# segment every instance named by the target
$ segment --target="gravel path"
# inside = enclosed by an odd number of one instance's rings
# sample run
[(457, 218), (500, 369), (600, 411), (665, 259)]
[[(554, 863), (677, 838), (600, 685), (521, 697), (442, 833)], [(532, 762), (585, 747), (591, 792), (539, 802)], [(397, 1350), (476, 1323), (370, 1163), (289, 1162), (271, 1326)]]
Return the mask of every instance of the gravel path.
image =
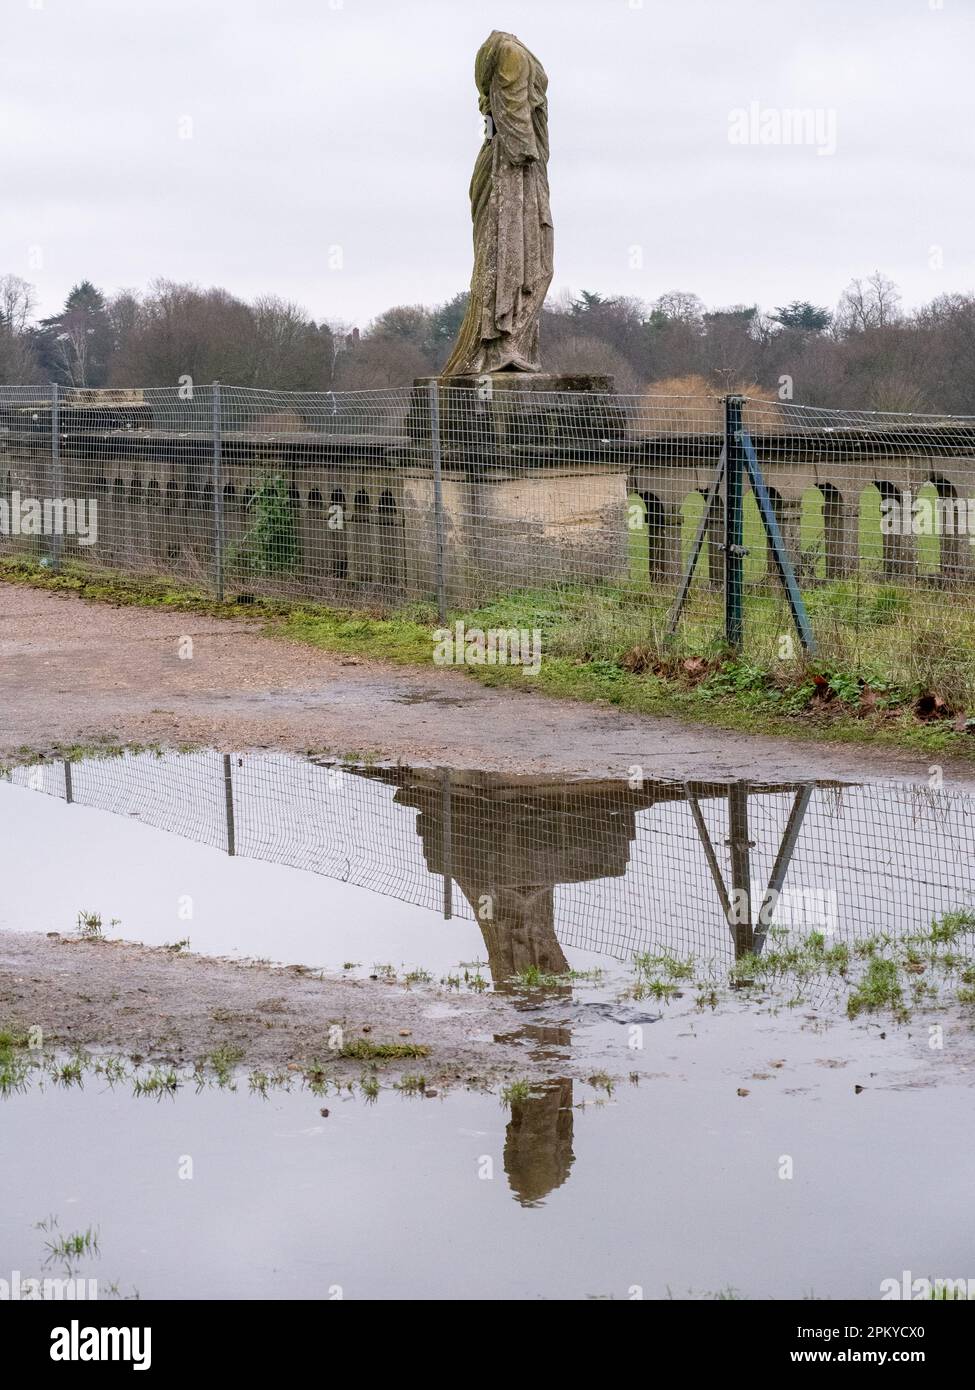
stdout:
[[(515, 772), (562, 772), (601, 776), (625, 775), (628, 766), (639, 763), (647, 776), (786, 778), (792, 777), (925, 778), (928, 759), (912, 753), (800, 742), (726, 731), (533, 694), (487, 689), (459, 671), (415, 670), (326, 652), (263, 635), (254, 622), (97, 603), (20, 586), (0, 584), (0, 756), (110, 738), (124, 742), (194, 743), (237, 749), (258, 747), (367, 753), (399, 761)], [(964, 765), (947, 774), (957, 782), (974, 780)], [(192, 636), (193, 659), (180, 659), (180, 643)]]

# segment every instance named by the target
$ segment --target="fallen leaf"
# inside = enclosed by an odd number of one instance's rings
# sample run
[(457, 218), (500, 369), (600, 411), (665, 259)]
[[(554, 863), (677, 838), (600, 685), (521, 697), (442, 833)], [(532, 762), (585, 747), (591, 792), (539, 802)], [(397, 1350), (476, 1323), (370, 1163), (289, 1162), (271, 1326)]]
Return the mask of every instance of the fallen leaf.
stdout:
[(927, 720), (950, 718), (954, 713), (942, 697), (934, 692), (927, 692), (919, 697), (915, 704), (915, 715), (922, 720)]

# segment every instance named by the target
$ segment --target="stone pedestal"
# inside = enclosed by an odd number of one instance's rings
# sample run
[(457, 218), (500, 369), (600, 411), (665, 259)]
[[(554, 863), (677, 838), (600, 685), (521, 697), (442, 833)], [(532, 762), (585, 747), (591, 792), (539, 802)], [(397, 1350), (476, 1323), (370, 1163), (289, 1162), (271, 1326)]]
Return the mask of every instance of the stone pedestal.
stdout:
[(417, 379), (407, 421), (412, 465), (404, 476), (404, 504), (413, 515), (426, 518), (423, 534), (408, 558), (410, 591), (429, 592), (436, 547), (432, 386), (436, 386), (445, 535), (447, 592), (450, 603), (464, 606), (504, 591), (561, 583), (623, 580), (627, 573), (627, 476), (625, 419), (610, 377), (550, 375), (506, 372), (485, 375)]
[(562, 457), (590, 461), (594, 453), (605, 454), (606, 446), (626, 438), (625, 419), (610, 376), (502, 372), (482, 375), (416, 379), (408, 429), (411, 438), (422, 446), (430, 446), (430, 387), (438, 385), (442, 456), (445, 467), (484, 466), (493, 462), (509, 467), (520, 465), (531, 468)]

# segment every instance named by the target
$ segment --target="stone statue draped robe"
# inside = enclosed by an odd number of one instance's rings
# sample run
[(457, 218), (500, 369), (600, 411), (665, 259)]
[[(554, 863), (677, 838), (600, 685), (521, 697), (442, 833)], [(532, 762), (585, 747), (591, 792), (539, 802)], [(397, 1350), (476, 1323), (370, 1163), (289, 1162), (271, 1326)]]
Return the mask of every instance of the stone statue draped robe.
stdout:
[(486, 119), (486, 136), (476, 161), (470, 188), (475, 256), (468, 309), (449, 360), (441, 375), (476, 374), (508, 370), (538, 372), (538, 319), (553, 272), (553, 234), (548, 185), (547, 77), (538, 59), (512, 34), (494, 31), (478, 52), (474, 68), (480, 108)]

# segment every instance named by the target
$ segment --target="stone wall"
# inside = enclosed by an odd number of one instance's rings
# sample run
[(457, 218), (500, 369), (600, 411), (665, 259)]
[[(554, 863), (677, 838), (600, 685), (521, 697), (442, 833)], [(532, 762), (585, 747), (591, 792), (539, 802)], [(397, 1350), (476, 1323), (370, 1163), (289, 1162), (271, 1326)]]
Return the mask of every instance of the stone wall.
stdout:
[[(671, 589), (679, 578), (685, 546), (682, 511), (688, 498), (708, 491), (722, 441), (717, 435), (633, 437), (609, 390), (574, 394), (568, 402), (554, 392), (530, 398), (522, 385), (516, 402), (487, 410), (473, 388), (461, 401), (453, 391), (441, 416), (440, 444), (447, 593), (457, 606), (515, 589), (564, 582), (622, 582), (629, 573), (628, 497), (636, 492), (646, 504), (646, 563), (651, 579)], [(435, 596), (437, 537), (428, 387), (417, 386), (401, 436), (314, 432), (280, 415), (223, 442), (221, 484), (227, 590), (297, 594), (350, 604), (386, 604)], [(87, 549), (65, 536), (62, 555), (113, 569), (162, 574), (208, 586), (214, 574), (213, 444), (207, 434), (146, 427), (141, 416), (113, 430), (109, 406), (87, 430), (67, 419), (61, 441), (63, 494), (98, 500), (99, 543)], [(819, 572), (828, 580), (846, 577), (860, 565), (860, 511), (867, 488), (889, 497), (933, 484), (942, 499), (966, 503), (975, 497), (975, 454), (949, 431), (905, 431), (902, 448), (861, 431), (854, 440), (832, 431), (755, 435), (755, 443), (786, 545), (799, 569), (804, 495), (816, 488), (823, 500), (825, 557)], [(275, 574), (244, 573), (235, 561), (254, 523), (253, 499), (264, 478), (279, 475), (290, 502), (298, 559)], [(48, 420), (35, 410), (28, 421), (0, 423), (0, 498), (54, 496)], [(938, 579), (948, 586), (975, 581), (975, 550), (966, 534), (940, 536)], [(916, 536), (884, 535), (878, 565), (887, 578), (911, 581), (919, 576)], [(0, 538), (0, 546), (47, 554), (50, 542)], [(709, 546), (713, 582), (721, 580), (721, 550)], [(720, 507), (712, 538), (720, 541)]]

